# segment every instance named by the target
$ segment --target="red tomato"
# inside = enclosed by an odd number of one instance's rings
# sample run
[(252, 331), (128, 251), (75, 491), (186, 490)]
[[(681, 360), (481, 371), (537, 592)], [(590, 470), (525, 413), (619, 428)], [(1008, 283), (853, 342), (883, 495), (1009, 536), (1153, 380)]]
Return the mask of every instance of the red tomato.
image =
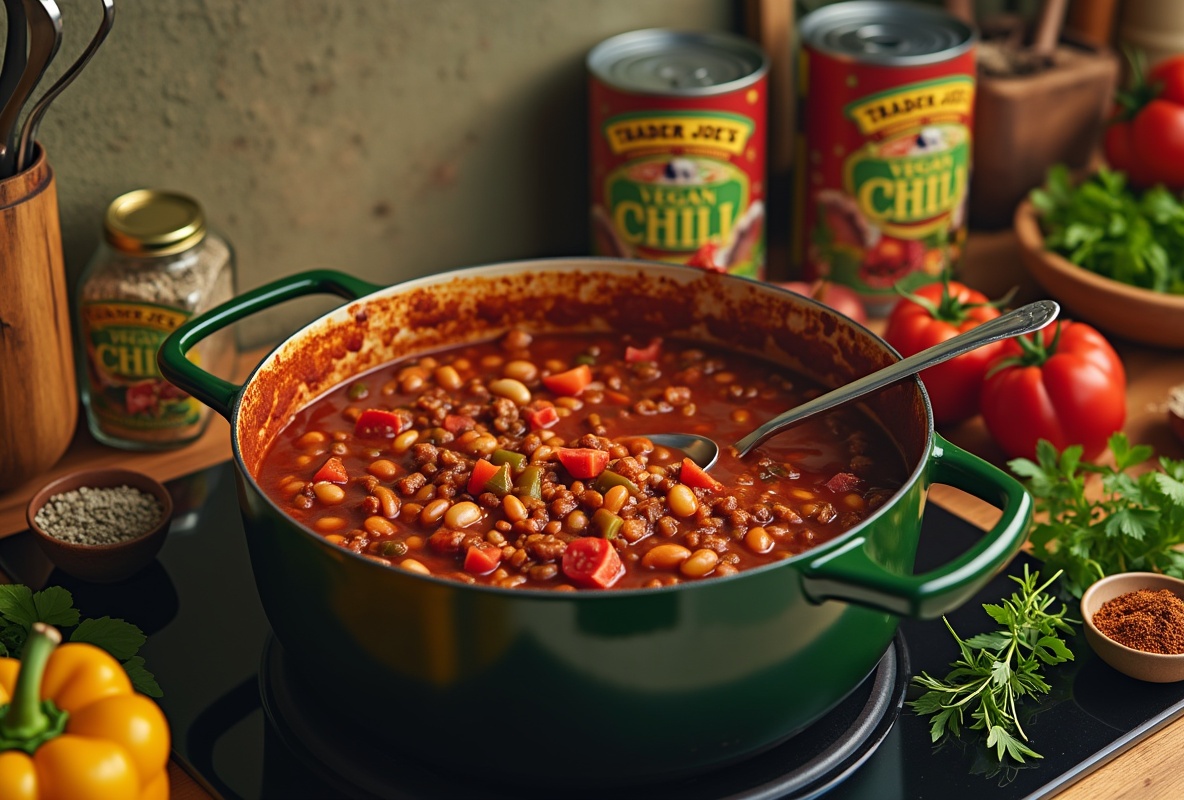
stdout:
[(700, 488), (715, 492), (723, 491), (723, 485), (689, 458), (683, 458), (678, 478), (680, 482), (691, 488)]
[(774, 284), (780, 287), (815, 300), (862, 324), (867, 322), (867, 316), (861, 297), (853, 289), (825, 280), (818, 280), (812, 283), (800, 282), (782, 282)]
[(616, 549), (610, 541), (597, 537), (582, 537), (570, 542), (562, 558), (561, 566), (565, 575), (571, 580), (584, 586), (595, 588), (609, 588), (624, 574), (624, 568)]
[(393, 438), (404, 430), (405, 418), (391, 411), (380, 409), (367, 409), (362, 412), (355, 423), (355, 435), (361, 438)]
[(1009, 457), (1035, 458), (1037, 440), (1048, 439), (1059, 451), (1070, 445), (1082, 445), (1084, 459), (1092, 460), (1106, 449), (1108, 437), (1124, 425), (1126, 410), (1126, 381), (1124, 367), (1116, 352), (1100, 333), (1085, 323), (1061, 321), (1050, 335), (1047, 329), (1030, 336), (1006, 341), (982, 392), (982, 415), (991, 435)]
[(327, 482), (339, 484), (344, 484), (348, 482), (348, 473), (341, 459), (337, 457), (330, 457), (315, 474), (313, 478), (314, 482)]
[[(951, 281), (947, 284), (935, 283), (922, 286), (896, 304), (891, 312), (884, 335), (885, 340), (906, 357), (944, 341), (999, 316), (1000, 312), (983, 294), (960, 283)], [(922, 371), (920, 376), (930, 397), (936, 425), (954, 424), (978, 414), (981, 388), (989, 366), (999, 353), (1002, 343), (993, 343), (978, 348), (955, 358)]]
[(528, 423), (532, 431), (550, 428), (560, 420), (555, 406), (542, 406), (535, 409), (529, 409), (525, 413)]
[(475, 497), (485, 491), (485, 488), (491, 478), (498, 473), (499, 467), (484, 459), (479, 459), (474, 464), (467, 487), (469, 493)]
[(631, 346), (626, 346), (625, 353), (625, 359), (627, 363), (646, 362), (655, 362), (660, 358), (662, 341), (661, 337), (656, 337), (651, 340), (647, 346), (643, 348), (639, 348)]
[(591, 448), (557, 448), (556, 453), (558, 459), (573, 477), (582, 480), (594, 478), (600, 475), (606, 469), (609, 458), (608, 452)]
[(497, 568), (502, 557), (501, 548), (486, 542), (482, 542), (468, 547), (464, 563), (464, 571), (477, 575), (485, 575)]
[(1175, 192), (1184, 188), (1184, 54), (1161, 60), (1143, 80), (1136, 69), (1134, 85), (1120, 95), (1124, 102), (1106, 132), (1103, 143), (1107, 162), (1113, 167), (1127, 172), (1131, 185), (1143, 188), (1160, 182)]

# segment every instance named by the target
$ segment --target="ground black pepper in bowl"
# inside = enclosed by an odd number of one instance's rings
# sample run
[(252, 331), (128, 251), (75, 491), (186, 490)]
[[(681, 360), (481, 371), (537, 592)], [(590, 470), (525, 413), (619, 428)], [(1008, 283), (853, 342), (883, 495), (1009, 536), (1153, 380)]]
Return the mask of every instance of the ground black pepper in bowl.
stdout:
[(56, 538), (70, 543), (96, 545), (112, 544), (133, 539), (149, 531), (160, 521), (163, 510), (161, 504), (154, 496), (127, 485), (105, 488), (83, 487), (51, 496), (35, 515), (35, 522), (44, 532)]
[(166, 487), (154, 478), (139, 471), (117, 468), (95, 468), (65, 475), (49, 483), (33, 496), (26, 510), (26, 518), (40, 548), (50, 561), (65, 573), (86, 581), (108, 583), (125, 580), (152, 563), (166, 539), (173, 510), (173, 501)]

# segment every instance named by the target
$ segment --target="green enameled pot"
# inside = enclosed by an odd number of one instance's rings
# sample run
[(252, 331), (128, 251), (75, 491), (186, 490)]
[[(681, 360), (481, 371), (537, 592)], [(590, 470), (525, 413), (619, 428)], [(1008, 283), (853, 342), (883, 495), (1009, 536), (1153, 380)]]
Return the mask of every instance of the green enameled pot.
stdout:
[[(764, 356), (833, 387), (899, 359), (888, 345), (855, 322), (804, 297), (761, 283), (674, 265), (602, 259), (569, 259), (519, 262), (451, 272), (381, 289), (339, 272), (319, 271), (294, 275), (242, 295), (176, 329), (159, 351), (164, 376), (230, 420), (240, 499), (255, 580), (271, 626), (288, 656), (358, 722), (358, 736), (383, 736), (397, 750), (462, 770), (468, 763), (487, 777), (571, 786), (634, 783), (706, 771), (775, 746), (824, 715), (867, 676), (891, 642), (901, 615), (934, 617), (961, 605), (1017, 553), (1031, 518), (1031, 499), (1013, 478), (937, 436), (921, 381), (907, 379), (866, 399), (866, 409), (883, 422), (908, 462), (909, 480), (871, 518), (833, 541), (791, 559), (729, 576), (657, 589), (565, 593), (468, 585), (386, 567), (326, 542), (268, 499), (253, 477), (270, 444), (298, 409), (351, 377), (411, 354), (496, 336), (513, 325), (536, 331), (622, 329), (694, 339)], [(292, 298), (316, 293), (335, 293), (350, 301), (281, 343), (240, 387), (212, 375), (185, 357), (197, 342), (237, 320)], [(951, 484), (1002, 509), (1002, 518), (969, 552), (931, 573), (912, 575), (926, 491), (931, 483)]]

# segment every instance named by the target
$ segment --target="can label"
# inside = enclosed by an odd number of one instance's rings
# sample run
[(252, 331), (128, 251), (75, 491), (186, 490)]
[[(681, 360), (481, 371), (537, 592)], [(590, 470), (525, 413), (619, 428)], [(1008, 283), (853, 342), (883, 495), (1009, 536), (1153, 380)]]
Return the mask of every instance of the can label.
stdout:
[(146, 303), (105, 301), (83, 303), (81, 310), (82, 336), (84, 341), (92, 412), (102, 420), (128, 429), (157, 430), (183, 427), (200, 422), (204, 410), (199, 402), (164, 379), (157, 365), (157, 351), (167, 336), (189, 318), (189, 314), (174, 308)]
[(592, 217), (594, 252), (599, 255), (686, 263), (754, 278), (764, 277), (765, 115), (766, 92), (763, 77), (738, 91), (703, 97), (662, 97), (627, 94), (592, 80)]
[(896, 286), (906, 290), (931, 281), (957, 265), (965, 235), (965, 215), (971, 167), (971, 128), (974, 97), (973, 50), (969, 50), (949, 61), (924, 66), (900, 67), (852, 63), (802, 48), (809, 81), (804, 116), (806, 159), (799, 173), (799, 187), (798, 264), (806, 280), (824, 277), (850, 286), (863, 295), (873, 313), (897, 299)]

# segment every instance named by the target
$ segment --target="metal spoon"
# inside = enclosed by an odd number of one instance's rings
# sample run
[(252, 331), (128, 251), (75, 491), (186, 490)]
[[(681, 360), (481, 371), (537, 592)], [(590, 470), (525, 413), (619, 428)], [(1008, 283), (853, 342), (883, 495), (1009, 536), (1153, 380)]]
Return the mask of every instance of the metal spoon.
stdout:
[(61, 14), (54, 0), (22, 0), (29, 23), (29, 43), (27, 63), (13, 92), (0, 111), (0, 148), (0, 178), (16, 174), (17, 156), (16, 150), (18, 118), (24, 106), (36, 87), (61, 44), (62, 32)]
[(30, 112), (21, 130), (17, 154), (17, 172), (21, 171), (31, 166), (32, 155), (31, 151), (36, 139), (40, 123), (50, 105), (62, 91), (70, 85), (93, 56), (110, 31), (114, 20), (114, 9), (113, 0), (100, 0), (103, 4), (103, 16), (99, 27), (86, 48), (70, 67), (64, 72), (50, 89), (39, 99)]
[[(1059, 313), (1060, 306), (1052, 300), (1042, 300), (1024, 306), (840, 387), (785, 412), (765, 423), (732, 445), (738, 457), (743, 457), (759, 444), (785, 429), (807, 418), (832, 408), (986, 344), (1039, 330), (1053, 321)], [(719, 457), (719, 446), (710, 438), (693, 434), (671, 433), (646, 436), (655, 444), (679, 450), (704, 469), (709, 468)]]

